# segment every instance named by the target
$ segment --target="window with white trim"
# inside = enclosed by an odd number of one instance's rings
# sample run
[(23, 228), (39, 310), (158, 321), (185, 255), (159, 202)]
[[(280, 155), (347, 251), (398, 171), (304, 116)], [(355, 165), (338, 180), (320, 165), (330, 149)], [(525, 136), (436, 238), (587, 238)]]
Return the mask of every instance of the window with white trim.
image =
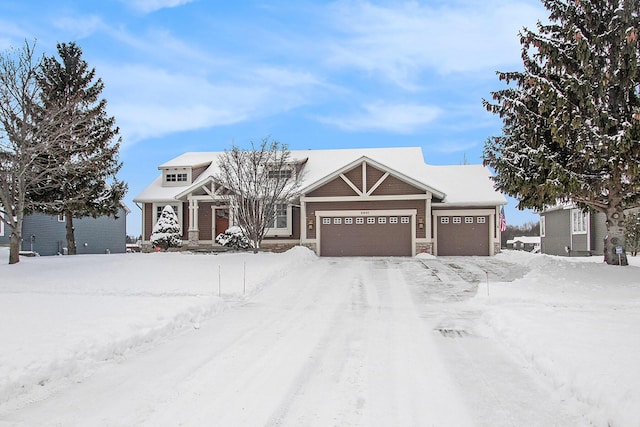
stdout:
[(331, 218), (325, 217), (323, 218), (322, 219), (322, 223), (323, 225), (327, 225), (331, 224)]
[(398, 222), (398, 217), (390, 217), (389, 219), (389, 223), (392, 224), (397, 224)]
[(334, 217), (336, 218), (333, 218), (333, 224), (339, 225), (342, 224), (342, 218), (338, 217)]
[(484, 217), (477, 217), (476, 219), (478, 224), (482, 224), (486, 223), (486, 218)]
[(540, 235), (541, 237), (545, 237), (546, 229), (546, 217), (541, 215), (540, 218)]
[[(57, 217), (57, 221), (60, 222), (66, 222), (66, 219), (64, 214), (58, 214)], [(159, 219), (159, 216), (158, 217)]]
[(440, 220), (441, 224), (448, 224), (449, 222), (449, 217), (441, 217)]
[(588, 213), (582, 211), (578, 209), (572, 209), (572, 234), (587, 234)]
[(293, 172), (291, 169), (287, 168), (288, 169), (272, 169), (268, 171), (268, 178), (275, 179), (288, 179), (292, 178), (293, 174)]
[[(160, 206), (156, 206), (156, 222), (160, 217), (161, 215), (163, 210), (166, 205), (162, 205)], [(179, 215), (178, 206), (176, 205), (171, 205), (171, 206), (173, 210), (177, 217)], [(64, 217), (63, 215), (62, 217), (63, 219), (61, 220), (59, 216), (59, 221), (63, 221), (64, 221)]]
[(375, 224), (376, 220), (375, 217), (367, 217), (367, 224)]
[(286, 229), (288, 226), (288, 205), (285, 203), (274, 204), (274, 216), (271, 220), (267, 225), (268, 228), (282, 229)]
[(387, 218), (385, 217), (378, 217), (378, 223), (381, 224), (386, 224), (387, 220)]
[(362, 217), (357, 217), (356, 220), (356, 224), (364, 224), (364, 218)]
[(461, 217), (453, 217), (452, 221), (454, 225), (455, 224), (461, 224)]
[(408, 217), (401, 217), (401, 222), (402, 224), (406, 224), (410, 223), (410, 218)]
[(474, 218), (472, 217), (465, 217), (465, 224), (473, 224), (474, 222)]
[(171, 173), (165, 175), (165, 181), (168, 182), (187, 182), (188, 177), (187, 173)]
[(353, 218), (344, 218), (344, 221), (345, 225), (349, 225), (353, 224)]

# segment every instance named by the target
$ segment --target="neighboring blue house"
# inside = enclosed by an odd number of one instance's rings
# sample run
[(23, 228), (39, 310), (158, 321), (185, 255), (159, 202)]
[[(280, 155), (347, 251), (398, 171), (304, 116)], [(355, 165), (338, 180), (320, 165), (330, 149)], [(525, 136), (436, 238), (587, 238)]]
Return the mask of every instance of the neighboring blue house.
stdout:
[[(74, 224), (77, 254), (91, 254), (122, 253), (126, 252), (126, 216), (130, 211), (122, 205), (116, 218), (105, 216), (96, 218), (88, 217), (74, 219)], [(66, 254), (66, 239), (65, 218), (61, 217), (41, 214), (32, 214), (24, 218), (22, 234), (23, 238), (22, 251), (33, 251), (43, 256), (48, 255)], [(0, 245), (8, 245), (10, 232), (8, 227), (0, 221)]]

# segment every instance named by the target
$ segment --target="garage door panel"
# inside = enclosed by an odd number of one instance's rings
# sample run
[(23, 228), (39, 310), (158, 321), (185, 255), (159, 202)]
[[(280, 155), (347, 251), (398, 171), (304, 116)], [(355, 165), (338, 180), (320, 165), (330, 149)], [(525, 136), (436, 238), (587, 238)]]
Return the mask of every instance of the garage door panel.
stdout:
[[(437, 252), (438, 256), (490, 256), (488, 216), (460, 217), (438, 217)], [(474, 222), (466, 222), (464, 218), (472, 218)]]
[[(343, 218), (331, 218), (329, 223), (321, 223), (321, 236), (320, 251), (322, 256), (412, 256), (411, 222), (404, 222), (396, 217), (357, 217), (350, 220)], [(390, 218), (395, 218), (395, 222), (391, 222)], [(328, 220), (323, 217), (324, 222)]]

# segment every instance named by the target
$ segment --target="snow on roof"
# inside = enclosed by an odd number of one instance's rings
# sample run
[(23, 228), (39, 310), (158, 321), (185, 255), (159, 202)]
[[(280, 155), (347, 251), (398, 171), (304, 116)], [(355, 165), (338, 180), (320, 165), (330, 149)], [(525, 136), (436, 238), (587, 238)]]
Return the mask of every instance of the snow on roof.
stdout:
[[(297, 162), (305, 162), (302, 179), (301, 188), (306, 188), (352, 163), (364, 158), (372, 160), (401, 175), (423, 184), (445, 195), (444, 204), (453, 206), (458, 205), (483, 205), (506, 204), (506, 199), (499, 193), (495, 191), (489, 178), (491, 174), (488, 169), (480, 165), (444, 166), (433, 166), (425, 164), (422, 149), (419, 147), (365, 148), (322, 150), (290, 150), (291, 159)], [(194, 187), (208, 179), (215, 174), (217, 167), (217, 160), (224, 152), (187, 152), (159, 166), (159, 169), (181, 167), (209, 166), (190, 187)], [(161, 175), (133, 200), (137, 202), (163, 201), (172, 200), (185, 191), (189, 187), (162, 187)]]
[(513, 239), (507, 240), (507, 244), (518, 242), (520, 242), (526, 244), (535, 244), (539, 245), (541, 243), (541, 239), (540, 236), (520, 236), (518, 237), (514, 237)]

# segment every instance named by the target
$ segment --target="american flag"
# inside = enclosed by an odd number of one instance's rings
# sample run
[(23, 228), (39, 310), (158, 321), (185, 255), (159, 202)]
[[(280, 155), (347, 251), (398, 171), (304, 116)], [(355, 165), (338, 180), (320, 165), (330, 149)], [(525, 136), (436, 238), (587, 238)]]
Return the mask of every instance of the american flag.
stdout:
[(500, 215), (499, 213), (500, 225), (500, 231), (503, 232), (506, 230), (507, 226), (506, 219), (503, 206), (502, 208), (501, 206)]

